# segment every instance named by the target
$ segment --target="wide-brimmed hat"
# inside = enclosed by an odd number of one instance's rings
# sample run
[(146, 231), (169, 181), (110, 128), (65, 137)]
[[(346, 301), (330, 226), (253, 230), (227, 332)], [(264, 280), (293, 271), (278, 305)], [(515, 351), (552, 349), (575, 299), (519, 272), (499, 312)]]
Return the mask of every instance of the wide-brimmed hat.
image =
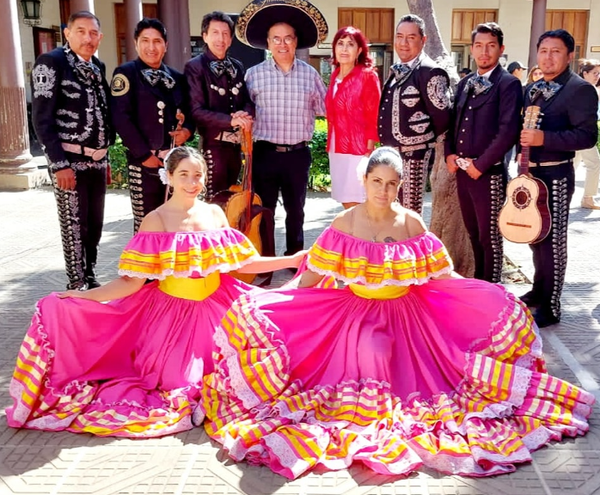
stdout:
[(236, 24), (236, 35), (241, 42), (256, 48), (266, 49), (268, 32), (273, 25), (280, 22), (287, 23), (295, 29), (298, 41), (297, 49), (309, 48), (325, 40), (328, 32), (328, 27), (324, 17), (316, 7), (306, 0), (254, 0), (242, 10)]

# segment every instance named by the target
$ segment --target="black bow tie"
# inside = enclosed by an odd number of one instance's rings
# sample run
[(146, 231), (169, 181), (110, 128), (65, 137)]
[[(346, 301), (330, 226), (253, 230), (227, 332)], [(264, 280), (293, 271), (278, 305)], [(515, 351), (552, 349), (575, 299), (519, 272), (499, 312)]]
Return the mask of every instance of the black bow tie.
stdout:
[(236, 77), (237, 73), (237, 70), (233, 63), (228, 59), (212, 61), (209, 63), (211, 71), (218, 77), (221, 77), (226, 71), (232, 79)]
[(144, 69), (141, 71), (143, 76), (150, 85), (154, 87), (160, 82), (168, 89), (172, 89), (175, 85), (175, 81), (171, 75), (164, 71), (160, 69), (150, 69)]
[(396, 82), (400, 82), (404, 81), (411, 71), (411, 67), (407, 64), (402, 64), (396, 63), (391, 66), (391, 70), (394, 75)]
[(558, 93), (562, 87), (562, 85), (553, 81), (546, 81), (542, 79), (534, 83), (529, 90), (529, 96), (531, 101), (533, 102), (541, 95), (546, 101), (550, 99)]
[(82, 60), (78, 60), (75, 63), (75, 67), (82, 77), (84, 81), (89, 82), (101, 82), (101, 74), (100, 69), (93, 63)]
[(489, 79), (479, 75), (475, 75), (468, 80), (466, 84), (466, 90), (468, 91), (472, 88), (475, 95), (478, 95), (487, 93), (493, 85), (493, 84)]

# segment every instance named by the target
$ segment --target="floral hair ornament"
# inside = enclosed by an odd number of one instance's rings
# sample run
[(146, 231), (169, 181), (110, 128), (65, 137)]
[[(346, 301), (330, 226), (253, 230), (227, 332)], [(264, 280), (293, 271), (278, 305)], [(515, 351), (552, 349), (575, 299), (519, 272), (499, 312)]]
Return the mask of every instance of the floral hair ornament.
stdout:
[(161, 167), (158, 170), (158, 172), (161, 182), (165, 185), (171, 186), (171, 183), (167, 174), (167, 170), (165, 168)]

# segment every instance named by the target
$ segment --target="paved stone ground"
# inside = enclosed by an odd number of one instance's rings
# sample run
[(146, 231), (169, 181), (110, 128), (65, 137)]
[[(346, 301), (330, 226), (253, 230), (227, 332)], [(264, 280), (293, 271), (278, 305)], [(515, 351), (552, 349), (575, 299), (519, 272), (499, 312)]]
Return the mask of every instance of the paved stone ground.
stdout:
[[(533, 463), (519, 467), (513, 474), (488, 479), (470, 479), (425, 472), (399, 479), (374, 474), (359, 466), (340, 472), (313, 472), (291, 483), (263, 468), (231, 463), (200, 428), (181, 434), (160, 439), (138, 440), (99, 438), (88, 435), (13, 430), (7, 427), (4, 414), (0, 412), (0, 494), (223, 494), (384, 495), (402, 494), (461, 495), (540, 494), (600, 494), (600, 407), (595, 407), (591, 431), (586, 437), (550, 446), (535, 453)], [(52, 291), (62, 290), (66, 283), (53, 196), (49, 188), (17, 193), (0, 192), (0, 382), (0, 411), (10, 404), (8, 387), (18, 349), (31, 317), (36, 300)], [(543, 331), (545, 348), (551, 373), (586, 387), (600, 399), (600, 264), (598, 260), (600, 213), (579, 209), (583, 171), (578, 171), (578, 188), (573, 204), (569, 245), (570, 258), (564, 295), (564, 318), (561, 324)], [(102, 283), (115, 276), (118, 255), (131, 233), (132, 224), (129, 200), (126, 193), (116, 191), (108, 194), (105, 231), (102, 241), (98, 270)], [(313, 241), (341, 208), (326, 195), (313, 193), (308, 200), (306, 229), (308, 241)], [(528, 247), (510, 244), (505, 247), (508, 255), (529, 278), (533, 271)], [(528, 289), (527, 285), (511, 285), (510, 289), (519, 295)], [(281, 285), (289, 275), (282, 272), (273, 283)], [(278, 239), (281, 247), (282, 219), (278, 217)]]

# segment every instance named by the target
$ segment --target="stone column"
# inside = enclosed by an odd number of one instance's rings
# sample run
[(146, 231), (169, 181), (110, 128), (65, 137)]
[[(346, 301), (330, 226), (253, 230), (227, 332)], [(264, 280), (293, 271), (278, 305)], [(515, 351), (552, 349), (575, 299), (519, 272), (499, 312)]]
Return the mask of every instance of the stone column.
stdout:
[(70, 0), (71, 13), (75, 13), (81, 11), (88, 11), (94, 14), (94, 0)]
[(528, 66), (530, 68), (537, 64), (537, 42), (539, 38), (546, 30), (545, 25), (546, 10), (547, 0), (533, 0), (530, 45), (529, 51)]
[(26, 105), (26, 98), (18, 18), (17, 3), (12, 0), (0, 0), (0, 6), (2, 13), (0, 17), (0, 51), (2, 55), (0, 62), (0, 187), (4, 189), (26, 189), (41, 183), (41, 176), (37, 172), (37, 166), (31, 163), (32, 158), (29, 148), (28, 123)]
[(179, 8), (180, 28), (179, 35), (181, 44), (182, 68), (191, 57), (191, 45), (190, 22), (189, 0), (179, 0), (180, 4)]
[(142, 0), (124, 0), (126, 20), (126, 56), (127, 60), (134, 60), (137, 56), (135, 46), (134, 35), (135, 29), (138, 23), (143, 17), (142, 4)]
[(190, 59), (190, 43), (189, 10), (188, 0), (158, 0), (158, 17), (164, 24), (167, 29), (168, 39), (169, 46), (164, 60), (166, 64), (178, 70), (183, 71), (185, 63)]

